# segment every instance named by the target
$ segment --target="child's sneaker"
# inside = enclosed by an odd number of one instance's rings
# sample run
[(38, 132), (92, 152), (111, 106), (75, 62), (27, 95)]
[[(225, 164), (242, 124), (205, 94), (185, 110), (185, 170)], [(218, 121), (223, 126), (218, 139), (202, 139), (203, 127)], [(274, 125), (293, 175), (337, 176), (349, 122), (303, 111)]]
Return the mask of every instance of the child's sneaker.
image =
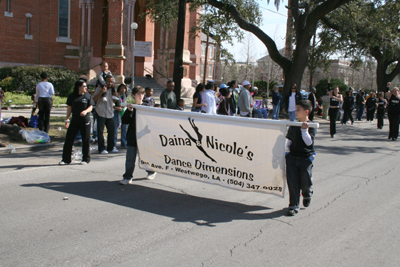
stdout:
[(132, 183), (132, 179), (123, 179), (119, 182), (122, 186), (123, 185), (131, 184)]
[(289, 209), (287, 213), (288, 216), (293, 216), (298, 213), (298, 210), (293, 209)]

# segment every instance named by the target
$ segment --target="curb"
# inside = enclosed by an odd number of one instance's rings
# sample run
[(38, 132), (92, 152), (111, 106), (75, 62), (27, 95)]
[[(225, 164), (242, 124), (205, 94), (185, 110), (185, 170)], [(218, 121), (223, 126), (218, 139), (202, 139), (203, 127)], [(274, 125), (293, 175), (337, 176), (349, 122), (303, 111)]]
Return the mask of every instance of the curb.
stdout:
[[(31, 104), (29, 105), (10, 105), (6, 107), (2, 107), (2, 109), (10, 108), (9, 109), (9, 110), (16, 109), (32, 109), (33, 105)], [(62, 104), (58, 105), (53, 105), (52, 108), (67, 108), (67, 105), (65, 104)]]
[(14, 147), (8, 147), (0, 148), (0, 155), (10, 154), (17, 153), (28, 152), (40, 150), (43, 150), (56, 147), (58, 146), (62, 146), (64, 143), (58, 142), (60, 143), (37, 144), (35, 145), (29, 145)]

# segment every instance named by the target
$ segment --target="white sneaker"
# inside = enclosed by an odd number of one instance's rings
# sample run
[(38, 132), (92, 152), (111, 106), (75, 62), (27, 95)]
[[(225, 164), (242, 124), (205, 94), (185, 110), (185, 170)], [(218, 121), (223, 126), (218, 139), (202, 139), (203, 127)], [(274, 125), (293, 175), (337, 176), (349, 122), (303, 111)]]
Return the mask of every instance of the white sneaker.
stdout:
[(108, 151), (106, 150), (104, 150), (99, 153), (101, 154), (108, 154)]
[(114, 96), (113, 96), (112, 97), (113, 100), (117, 100), (118, 102), (119, 98), (118, 97)]
[(118, 151), (116, 147), (115, 146), (111, 152), (112, 153), (118, 153)]
[(103, 102), (107, 102), (107, 98), (105, 97), (103, 97)]
[(132, 179), (122, 179), (119, 183), (119, 184), (124, 185), (131, 184), (132, 183)]
[(151, 180), (155, 179), (157, 173), (156, 172), (152, 174), (148, 174), (146, 178), (146, 179)]
[(61, 161), (60, 160), (59, 165), (66, 165), (68, 164), (63, 161)]
[(87, 165), (89, 163), (85, 161), (81, 161), (80, 164), (83, 165)]

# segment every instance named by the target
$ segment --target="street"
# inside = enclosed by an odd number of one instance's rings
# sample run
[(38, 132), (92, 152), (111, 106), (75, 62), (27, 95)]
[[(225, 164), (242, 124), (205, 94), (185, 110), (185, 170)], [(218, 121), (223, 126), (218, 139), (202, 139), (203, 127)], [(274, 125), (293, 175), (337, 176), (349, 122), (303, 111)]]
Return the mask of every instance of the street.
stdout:
[(337, 126), (337, 133), (334, 139), (329, 136), (329, 122), (321, 120), (315, 142), (317, 152), (313, 170), (314, 194), (310, 207), (304, 208), (294, 217), (287, 217), (288, 193), (282, 198), (266, 194), (237, 191), (181, 178), (158, 174), (155, 180), (145, 180), (146, 172), (137, 167), (134, 174), (135, 184), (124, 186), (117, 184), (124, 172), (125, 150), (121, 149), (117, 154), (99, 155), (94, 148), (90, 165), (73, 164), (59, 167), (63, 147), (57, 146), (44, 150), (0, 155), (0, 185), (1, 235), (0, 266), (291, 266), (398, 266), (400, 259), (398, 251), (400, 244), (400, 180), (400, 142), (388, 141), (388, 123), (386, 119), (383, 130), (376, 130), (376, 123), (355, 122), (353, 126)]

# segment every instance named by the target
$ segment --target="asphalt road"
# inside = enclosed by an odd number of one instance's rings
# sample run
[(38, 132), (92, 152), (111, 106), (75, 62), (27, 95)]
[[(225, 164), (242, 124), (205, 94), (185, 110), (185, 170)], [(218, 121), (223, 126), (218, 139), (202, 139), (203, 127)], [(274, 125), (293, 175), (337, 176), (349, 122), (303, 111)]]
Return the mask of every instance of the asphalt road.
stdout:
[(259, 193), (241, 192), (171, 176), (159, 175), (152, 181), (144, 179), (146, 173), (138, 168), (135, 173), (136, 184), (121, 187), (118, 183), (124, 171), (124, 152), (105, 155), (93, 154), (91, 164), (84, 166), (74, 164), (67, 166), (57, 166), (61, 156), (61, 147), (26, 153), (0, 155), (0, 266), (292, 266), (398, 266), (400, 259), (398, 251), (400, 245), (399, 142), (387, 141), (387, 123), (384, 130), (377, 130), (376, 125), (358, 122), (353, 126), (338, 126), (338, 133), (334, 139), (329, 137), (328, 123), (322, 121), (316, 140), (317, 155), (314, 170), (314, 195), (310, 207), (303, 209), (294, 217), (285, 217), (288, 199)]

